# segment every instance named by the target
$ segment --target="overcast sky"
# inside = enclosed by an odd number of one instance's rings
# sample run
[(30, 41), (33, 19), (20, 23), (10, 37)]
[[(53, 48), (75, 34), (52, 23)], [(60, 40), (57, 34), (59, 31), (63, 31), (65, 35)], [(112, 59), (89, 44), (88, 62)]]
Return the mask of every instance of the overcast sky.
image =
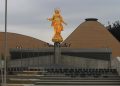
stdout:
[[(101, 23), (105, 25), (107, 25), (108, 21), (111, 23), (113, 23), (115, 21), (120, 19), (120, 0), (8, 0), (8, 32), (12, 32), (30, 36), (47, 42), (52, 43), (51, 40), (51, 39), (53, 35), (53, 29), (51, 26), (51, 22), (49, 22), (48, 23), (47, 18), (52, 16), (53, 14), (54, 8), (59, 8), (61, 9), (61, 13), (64, 19), (68, 24), (67, 26), (64, 26), (65, 28), (63, 32), (62, 33), (64, 39), (69, 36), (72, 31), (76, 29), (76, 27), (83, 22), (85, 18), (89, 18), (93, 17), (94, 18), (98, 18)], [(4, 29), (4, 1), (6, 0), (0, 0), (0, 32), (2, 31), (3, 33)]]

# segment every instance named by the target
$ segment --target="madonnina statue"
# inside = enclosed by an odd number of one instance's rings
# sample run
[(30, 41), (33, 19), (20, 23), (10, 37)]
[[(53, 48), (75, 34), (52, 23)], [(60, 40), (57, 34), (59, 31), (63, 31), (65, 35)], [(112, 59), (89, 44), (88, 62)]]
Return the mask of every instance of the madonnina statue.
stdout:
[(53, 42), (56, 43), (54, 42), (59, 42), (59, 43), (63, 41), (63, 39), (61, 35), (61, 31), (65, 30), (64, 29), (63, 25), (62, 24), (68, 25), (66, 24), (68, 23), (65, 23), (60, 13), (60, 10), (59, 9), (55, 9), (54, 12), (54, 13), (52, 17), (53, 18), (48, 18), (48, 20), (52, 22), (51, 25), (54, 29), (54, 35), (52, 39)]

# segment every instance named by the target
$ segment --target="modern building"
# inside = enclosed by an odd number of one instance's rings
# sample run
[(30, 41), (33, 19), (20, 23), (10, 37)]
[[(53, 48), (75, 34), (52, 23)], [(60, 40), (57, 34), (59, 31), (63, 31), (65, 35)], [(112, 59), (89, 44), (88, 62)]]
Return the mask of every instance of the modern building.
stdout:
[[(8, 32), (7, 35), (7, 46), (8, 54), (9, 56), (9, 51), (12, 47), (12, 50), (14, 48), (15, 49), (19, 49), (32, 48), (32, 49), (37, 48), (43, 48), (48, 47), (49, 44), (46, 42), (39, 40), (35, 38), (23, 35), (19, 34), (13, 33)], [(5, 33), (4, 32), (0, 32), (0, 55), (3, 54), (4, 54), (5, 39)]]
[(116, 86), (120, 85), (120, 44), (105, 27), (94, 18), (88, 18), (81, 24), (73, 32), (61, 45), (59, 43), (55, 43), (54, 47), (45, 42), (29, 37), (15, 34), (8, 33), (8, 42), (10, 58), (7, 62), (7, 67), (8, 73), (13, 74), (15, 75), (11, 76), (8, 76), (9, 82), (20, 83), (33, 83), (37, 85), (81, 85), (112, 85), (116, 85)]
[[(87, 19), (75, 29), (71, 35), (62, 43), (61, 47), (56, 50), (57, 54), (55, 58), (54, 52), (55, 54), (54, 49), (53, 47), (34, 49), (29, 49), (25, 48), (21, 49), (11, 49), (10, 51), (11, 59), (12, 59), (9, 64), (9, 66), (26, 67), (38, 67), (36, 68), (43, 67), (52, 67), (58, 65), (56, 66), (65, 67), (73, 67), (92, 68), (110, 68), (114, 66), (112, 63), (113, 60), (120, 56), (120, 50), (119, 52), (120, 46), (120, 44), (112, 35), (102, 24), (98, 22), (96, 18), (89, 18)], [(17, 63), (20, 63), (16, 65), (13, 65)], [(60, 52), (60, 57), (59, 55)]]
[(64, 44), (68, 44), (70, 45), (69, 48), (97, 48), (95, 49), (104, 48), (108, 48), (112, 50), (112, 57), (115, 57), (120, 56), (120, 43), (106, 28), (99, 22), (98, 22), (96, 18), (87, 18), (89, 19), (85, 19), (85, 21), (76, 28), (67, 38), (63, 43), (64, 46)]

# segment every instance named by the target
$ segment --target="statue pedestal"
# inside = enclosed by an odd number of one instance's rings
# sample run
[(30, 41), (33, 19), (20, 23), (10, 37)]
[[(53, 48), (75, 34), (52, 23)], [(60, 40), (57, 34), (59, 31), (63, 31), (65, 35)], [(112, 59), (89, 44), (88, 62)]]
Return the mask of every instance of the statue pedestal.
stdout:
[(59, 63), (60, 65), (61, 59), (61, 55), (60, 42), (55, 42), (54, 45), (54, 64), (58, 65)]

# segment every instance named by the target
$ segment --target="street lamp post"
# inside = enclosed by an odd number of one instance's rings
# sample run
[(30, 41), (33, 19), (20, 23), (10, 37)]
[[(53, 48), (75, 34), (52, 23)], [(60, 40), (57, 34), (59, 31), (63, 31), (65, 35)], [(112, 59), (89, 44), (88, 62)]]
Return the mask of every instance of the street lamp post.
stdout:
[(7, 71), (6, 73), (6, 68), (7, 64), (6, 66), (7, 56), (7, 0), (5, 0), (5, 49), (4, 53), (5, 51), (4, 64), (4, 79), (3, 86), (6, 86), (6, 77)]

